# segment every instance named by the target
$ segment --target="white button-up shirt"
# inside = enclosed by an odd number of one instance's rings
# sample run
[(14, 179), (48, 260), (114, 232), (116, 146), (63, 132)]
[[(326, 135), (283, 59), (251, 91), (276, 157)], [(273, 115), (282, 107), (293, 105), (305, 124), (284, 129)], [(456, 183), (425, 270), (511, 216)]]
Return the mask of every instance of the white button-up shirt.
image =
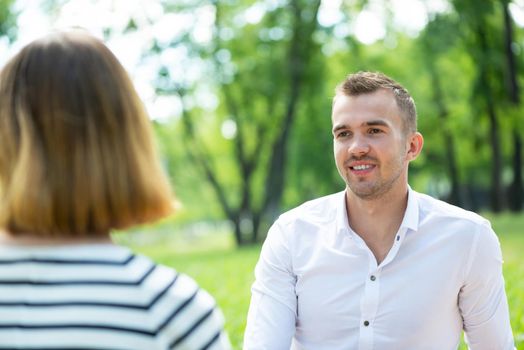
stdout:
[(499, 242), (488, 221), (477, 215), (409, 189), (407, 210), (389, 253), (380, 265), (365, 243), (349, 226), (346, 212), (345, 191), (308, 202), (280, 216), (269, 231), (255, 271), (256, 279), (252, 287), (252, 296), (244, 342), (244, 350), (261, 349), (273, 350), (298, 349), (419, 350), (423, 349), (446, 350), (457, 349), (463, 329), (466, 333), (470, 349), (483, 350), (505, 350), (514, 348), (502, 273), (502, 260)]

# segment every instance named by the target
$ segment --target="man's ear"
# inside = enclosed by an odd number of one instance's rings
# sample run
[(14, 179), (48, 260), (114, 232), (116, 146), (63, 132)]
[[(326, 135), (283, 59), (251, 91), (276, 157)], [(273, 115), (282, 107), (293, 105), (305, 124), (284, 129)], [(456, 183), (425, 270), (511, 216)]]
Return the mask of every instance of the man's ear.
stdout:
[(418, 132), (415, 132), (409, 136), (408, 142), (407, 155), (407, 161), (411, 161), (417, 158), (421, 151), (423, 147), (424, 141), (422, 134)]

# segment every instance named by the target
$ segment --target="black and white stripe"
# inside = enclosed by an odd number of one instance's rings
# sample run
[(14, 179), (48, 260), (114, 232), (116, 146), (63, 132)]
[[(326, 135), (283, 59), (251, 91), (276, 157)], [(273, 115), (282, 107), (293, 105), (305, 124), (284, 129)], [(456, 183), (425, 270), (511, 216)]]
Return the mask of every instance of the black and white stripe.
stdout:
[(90, 246), (79, 246), (39, 249), (16, 247), (0, 247), (0, 349), (220, 349), (229, 348), (227, 337), (223, 331), (223, 318), (212, 297), (204, 291), (189, 277), (154, 263), (145, 257), (134, 255), (126, 249), (112, 245)]

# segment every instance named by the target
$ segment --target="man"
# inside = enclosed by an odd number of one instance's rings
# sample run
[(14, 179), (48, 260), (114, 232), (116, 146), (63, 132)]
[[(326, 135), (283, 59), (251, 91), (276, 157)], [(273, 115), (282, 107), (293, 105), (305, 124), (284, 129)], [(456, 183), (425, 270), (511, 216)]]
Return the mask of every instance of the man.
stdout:
[(245, 338), (244, 349), (310, 349), (314, 350), (331, 349), (418, 349), (450, 350), (458, 347), (462, 330), (466, 333), (470, 349), (514, 349), (502, 274), (502, 261), (499, 243), (488, 221), (475, 214), (415, 192), (408, 185), (408, 164), (420, 154), (424, 140), (416, 127), (416, 111), (413, 99), (405, 89), (392, 79), (380, 73), (360, 72), (349, 76), (337, 87), (332, 109), (334, 152), (337, 168), (346, 184), (345, 191), (308, 202), (282, 215), (270, 229), (257, 264)]

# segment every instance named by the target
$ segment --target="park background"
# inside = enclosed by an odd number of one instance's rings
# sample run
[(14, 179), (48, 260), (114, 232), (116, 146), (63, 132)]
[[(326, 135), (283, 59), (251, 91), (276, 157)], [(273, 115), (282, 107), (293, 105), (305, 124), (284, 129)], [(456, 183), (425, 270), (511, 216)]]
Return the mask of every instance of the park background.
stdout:
[(518, 349), (524, 349), (524, 265), (521, 261), (524, 242), (522, 139), (524, 135), (524, 0), (168, 0), (0, 0), (0, 66), (24, 44), (52, 30), (80, 26), (106, 42), (129, 72), (151, 116), (162, 161), (175, 189), (177, 214), (153, 225), (114, 234), (115, 240), (193, 277), (216, 298), (226, 317), (226, 326), (235, 348), (240, 350), (256, 260), (268, 227), (280, 213), (307, 200), (342, 190), (344, 186), (333, 162), (330, 110), (334, 87), (349, 73), (361, 70), (382, 71), (407, 87), (417, 103), (420, 130), (426, 138), (423, 153), (410, 167), (410, 184), (414, 189), (488, 216), (499, 236), (505, 260), (504, 269), (513, 330)]

